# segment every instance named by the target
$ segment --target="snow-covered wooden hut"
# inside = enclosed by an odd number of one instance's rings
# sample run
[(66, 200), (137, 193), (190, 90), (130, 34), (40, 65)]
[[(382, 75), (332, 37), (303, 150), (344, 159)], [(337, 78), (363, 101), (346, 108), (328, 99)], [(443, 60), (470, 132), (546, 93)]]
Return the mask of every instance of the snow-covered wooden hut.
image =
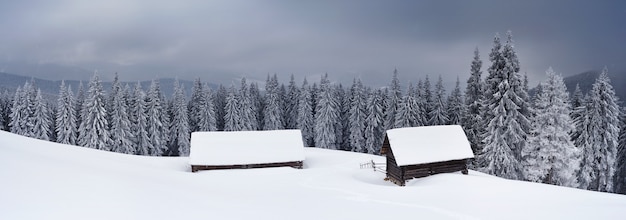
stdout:
[(201, 170), (226, 169), (256, 168), (288, 166), (301, 169), (303, 165), (304, 157), (304, 147), (300, 130), (273, 130), (271, 131), (236, 131), (226, 132), (222, 131), (216, 132), (193, 132), (191, 136), (190, 149), (190, 161), (192, 173)]
[(432, 126), (401, 128), (388, 130), (381, 150), (381, 154), (386, 155), (387, 163), (386, 162), (387, 179), (403, 187), (406, 181), (413, 178), (418, 178), (440, 173), (455, 172), (460, 171), (464, 174), (468, 174), (467, 165), (467, 160), (474, 157), (470, 144), (461, 126), (455, 125), (446, 125), (442, 126)]

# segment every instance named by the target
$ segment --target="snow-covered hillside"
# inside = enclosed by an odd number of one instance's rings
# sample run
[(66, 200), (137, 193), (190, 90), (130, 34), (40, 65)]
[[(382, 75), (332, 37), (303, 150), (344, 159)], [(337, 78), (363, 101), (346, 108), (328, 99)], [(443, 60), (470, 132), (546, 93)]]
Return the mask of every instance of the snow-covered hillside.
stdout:
[(540, 184), (506, 180), (474, 172), (466, 176), (459, 173), (443, 174), (410, 181), (405, 188), (383, 181), (384, 175), (369, 169), (360, 169), (359, 164), (372, 160), (383, 162), (384, 158), (370, 155), (310, 148), (306, 149), (305, 169), (282, 168), (204, 171), (191, 174), (187, 158), (150, 157), (126, 155), (52, 143), (0, 132), (0, 219), (385, 219), (391, 217), (426, 219), (619, 219), (626, 216), (626, 196), (586, 191)]

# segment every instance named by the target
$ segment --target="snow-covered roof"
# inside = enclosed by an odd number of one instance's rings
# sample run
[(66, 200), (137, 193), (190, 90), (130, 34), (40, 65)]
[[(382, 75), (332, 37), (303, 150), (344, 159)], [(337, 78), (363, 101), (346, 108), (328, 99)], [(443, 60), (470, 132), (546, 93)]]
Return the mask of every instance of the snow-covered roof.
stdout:
[(474, 156), (469, 142), (462, 127), (458, 125), (444, 125), (442, 126), (432, 126), (416, 127), (392, 129), (387, 131), (387, 135), (394, 157), (398, 166), (437, 162), (473, 158)]
[(300, 130), (273, 130), (269, 131), (203, 132), (193, 132), (191, 136), (190, 149), (190, 165), (234, 165), (257, 164), (303, 161), (305, 157), (304, 154), (304, 147)]

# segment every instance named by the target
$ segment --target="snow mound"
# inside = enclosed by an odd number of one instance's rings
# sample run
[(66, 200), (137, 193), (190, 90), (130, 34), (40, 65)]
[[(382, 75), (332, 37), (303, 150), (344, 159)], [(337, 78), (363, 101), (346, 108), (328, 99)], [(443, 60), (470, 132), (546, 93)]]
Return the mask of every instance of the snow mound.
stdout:
[(360, 168), (360, 164), (370, 161), (384, 161), (383, 157), (356, 153), (310, 148), (303, 149), (307, 158), (304, 165), (307, 169), (278, 168), (237, 170), (218, 170), (194, 173), (189, 172), (189, 158), (145, 157), (106, 152), (32, 139), (0, 131), (0, 219), (306, 219), (378, 219), (415, 217), (423, 219), (619, 219), (626, 215), (626, 196), (502, 179), (471, 171), (468, 176), (455, 173), (435, 175), (409, 181), (406, 187), (399, 187), (383, 180), (384, 174)]

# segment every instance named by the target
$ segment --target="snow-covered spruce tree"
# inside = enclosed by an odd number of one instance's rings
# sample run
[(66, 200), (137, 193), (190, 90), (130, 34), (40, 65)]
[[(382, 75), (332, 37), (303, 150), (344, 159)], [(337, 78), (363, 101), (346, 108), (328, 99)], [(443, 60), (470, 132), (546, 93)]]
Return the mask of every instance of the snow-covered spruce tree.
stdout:
[(136, 147), (136, 154), (141, 155), (151, 155), (151, 152), (155, 152), (155, 147), (152, 143), (152, 141), (148, 132), (148, 123), (149, 119), (148, 112), (148, 104), (146, 101), (146, 95), (141, 88), (141, 84), (138, 82), (136, 85), (132, 96), (135, 102), (131, 109), (132, 115), (135, 119), (131, 125), (132, 130), (134, 139), (134, 144)]
[(489, 74), (486, 80), (485, 103), (483, 114), (486, 126), (486, 132), (484, 140), (485, 144), (479, 158), (485, 172), (498, 176), (511, 179), (521, 179), (521, 171), (520, 154), (526, 142), (526, 137), (528, 133), (525, 129), (529, 124), (529, 120), (521, 111), (523, 106), (529, 106), (525, 102), (522, 95), (524, 94), (522, 78), (519, 73), (519, 63), (514, 52), (512, 42), (512, 35), (509, 31), (506, 45), (502, 48), (499, 37), (496, 33), (494, 40), (494, 45), (490, 54), (490, 59), (492, 63), (488, 70)]
[(614, 192), (621, 194), (626, 194), (626, 125), (626, 109), (622, 108), (621, 115), (621, 129), (618, 142), (617, 166), (615, 175), (614, 176)]
[(133, 141), (134, 138), (131, 129), (131, 124), (128, 113), (129, 112), (127, 102), (124, 98), (124, 92), (118, 79), (118, 76), (116, 72), (115, 77), (113, 82), (108, 105), (109, 106), (108, 110), (110, 130), (109, 132), (111, 136), (111, 150), (115, 152), (127, 154), (135, 154), (135, 147)]
[(365, 144), (366, 140), (364, 135), (366, 126), (365, 121), (367, 116), (366, 113), (366, 102), (367, 100), (364, 87), (363, 86), (360, 79), (354, 79), (353, 84), (351, 89), (351, 93), (348, 117), (348, 122), (349, 126), (348, 130), (349, 146), (351, 151), (356, 152), (364, 152)]
[(396, 120), (396, 112), (401, 98), (402, 100), (402, 93), (399, 79), (398, 78), (398, 70), (394, 69), (392, 80), (390, 84), (387, 96), (385, 100), (385, 105), (386, 112), (384, 124), (385, 130), (395, 128)]
[(268, 75), (266, 83), (265, 106), (264, 111), (264, 125), (263, 130), (279, 130), (284, 128), (282, 119), (283, 115), (281, 104), (280, 90), (276, 74), (271, 77)]
[(226, 97), (224, 123), (224, 131), (240, 131), (243, 129), (240, 122), (240, 111), (237, 98), (239, 97), (233, 85), (232, 84)]
[(366, 124), (364, 133), (366, 138), (365, 148), (365, 152), (371, 154), (379, 154), (381, 148), (383, 143), (384, 134), (384, 130), (383, 121), (384, 123), (383, 95), (384, 93), (380, 90), (374, 90), (367, 100), (366, 110), (367, 116), (365, 120)]
[(203, 104), (201, 104), (204, 100), (204, 90), (203, 86), (204, 86), (199, 77), (194, 80), (192, 91), (192, 92), (188, 106), (189, 110), (189, 119), (190, 129), (192, 132), (199, 131), (198, 125), (198, 121), (200, 120), (198, 112), (200, 111), (200, 106)]
[[(482, 143), (481, 136), (484, 132), (483, 121), (481, 112), (483, 109), (483, 100), (484, 83), (481, 78), (482, 72), (481, 70), (482, 66), (482, 62), (480, 58), (478, 49), (476, 48), (474, 52), (474, 58), (471, 64), (470, 72), (470, 76), (467, 82), (465, 94), (465, 104), (467, 112), (464, 115), (462, 122), (463, 127), (473, 150), (474, 155), (478, 155), (482, 149)], [(474, 160), (474, 167), (478, 161)]]
[(57, 101), (56, 124), (56, 132), (57, 136), (56, 141), (63, 144), (76, 145), (77, 132), (76, 117), (75, 105), (73, 96), (71, 91), (70, 86), (66, 87), (64, 81), (62, 81), (59, 91), (59, 97)]
[(17, 134), (29, 137), (35, 137), (34, 132), (34, 125), (36, 122), (34, 115), (36, 92), (32, 80), (24, 83), (23, 87), (18, 87), (18, 88), (14, 96), (12, 111), (10, 115), (10, 121), (9, 125), (11, 128), (11, 132)]
[(578, 165), (578, 152), (570, 138), (569, 134), (574, 127), (570, 115), (569, 96), (562, 77), (558, 75), (551, 68), (546, 71), (548, 78), (542, 85), (542, 89), (535, 100), (535, 115), (532, 121), (532, 128), (529, 137), (529, 142), (522, 152), (525, 179), (535, 182), (541, 182), (556, 185), (575, 187), (577, 183), (575, 176)]
[(43, 99), (40, 89), (37, 89), (36, 98), (35, 97), (33, 119), (34, 117), (33, 128), (33, 137), (38, 139), (43, 140), (49, 141), (51, 134), (51, 120), (49, 110), (47, 105)]
[(89, 87), (82, 107), (81, 114), (82, 121), (80, 125), (79, 132), (78, 144), (85, 147), (101, 150), (110, 150), (112, 141), (108, 130), (109, 123), (106, 118), (107, 113), (106, 109), (105, 96), (98, 74), (96, 72), (89, 83)]
[(338, 113), (340, 108), (335, 98), (333, 88), (328, 79), (327, 73), (321, 77), (318, 99), (319, 98), (315, 113), (315, 120), (314, 129), (315, 135), (314, 139), (316, 147), (331, 149), (337, 149), (336, 130), (337, 122), (340, 118)]
[(76, 116), (77, 136), (78, 138), (78, 131), (79, 127), (82, 122), (82, 109), (85, 98), (85, 91), (84, 86), (82, 81), (79, 81), (79, 84), (77, 90), (74, 109), (76, 110), (75, 114)]
[(300, 91), (296, 84), (293, 73), (288, 84), (287, 93), (285, 99), (285, 113), (284, 111), (285, 119), (285, 129), (293, 129), (297, 128), (298, 108), (298, 103), (299, 95)]
[(431, 89), (431, 85), (428, 74), (427, 76), (426, 74), (422, 90), (422, 98), (424, 103), (424, 107), (426, 118), (427, 120), (425, 125), (431, 125), (430, 120), (432, 117), (434, 102), (433, 94)]
[[(570, 134), (572, 140), (576, 141), (582, 132), (581, 127), (586, 110), (585, 105), (585, 98), (578, 84), (577, 84), (571, 100), (571, 107), (570, 116), (575, 126), (574, 127)], [(575, 146), (580, 147), (579, 145), (575, 143)]]
[(301, 87), (299, 96), (298, 107), (297, 128), (301, 130), (303, 138), (303, 142), (306, 147), (310, 147), (314, 146), (313, 138), (314, 136), (313, 128), (314, 122), (314, 118), (312, 105), (313, 99), (310, 86), (309, 86), (306, 78), (305, 78)]
[(238, 100), (239, 110), (239, 122), (241, 125), (241, 129), (245, 131), (253, 130), (257, 130), (257, 120), (254, 115), (255, 115), (256, 109), (254, 109), (254, 105), (252, 102), (248, 85), (245, 78), (242, 78), (237, 100)]
[(8, 104), (6, 90), (6, 88), (3, 93), (0, 93), (0, 130), (4, 130), (4, 131), (8, 130), (5, 121), (6, 116), (6, 112), (5, 109), (7, 108)]
[(443, 82), (441, 76), (439, 76), (437, 84), (436, 84), (433, 98), (431, 104), (428, 123), (430, 125), (444, 125), (448, 124), (448, 119), (446, 110), (447, 108), (446, 97), (445, 90), (443, 86)]
[(149, 149), (148, 155), (155, 156), (161, 156), (167, 148), (167, 143), (169, 140), (169, 128), (168, 130), (169, 123), (169, 119), (167, 116), (167, 110), (164, 104), (166, 100), (162, 100), (163, 97), (160, 90), (160, 85), (157, 80), (152, 80), (146, 99), (147, 125), (146, 129), (150, 139), (150, 143), (153, 147), (153, 149)]
[(28, 110), (26, 97), (22, 87), (18, 86), (15, 93), (13, 100), (12, 108), (10, 116), (10, 122), (9, 124), (11, 132), (20, 135), (26, 135), (28, 128), (27, 124), (29, 115)]
[(399, 102), (397, 111), (396, 115), (396, 119), (394, 127), (397, 128), (407, 127), (422, 126), (425, 121), (421, 121), (419, 117), (420, 115), (419, 111), (420, 109), (419, 105), (413, 91), (414, 89), (411, 83), (408, 88), (406, 93)]
[(256, 124), (256, 130), (262, 130), (264, 121), (263, 115), (264, 107), (264, 100), (262, 96), (261, 95), (260, 90), (257, 83), (254, 82), (250, 84), (250, 94), (251, 100), (253, 104), (253, 108), (257, 111), (253, 112), (254, 114), (254, 119), (255, 117), (257, 121)]
[(27, 132), (25, 136), (36, 138), (39, 136), (35, 133), (39, 132), (35, 130), (35, 124), (37, 123), (37, 119), (35, 116), (35, 109), (38, 104), (36, 98), (37, 100), (37, 92), (38, 90), (35, 85), (34, 80), (32, 77), (29, 84), (24, 86), (25, 90), (24, 91), (26, 96), (27, 104), (27, 111), (29, 114), (27, 125)]
[(200, 106), (197, 116), (199, 120), (197, 124), (198, 128), (198, 131), (213, 131), (217, 130), (216, 125), (215, 108), (213, 102), (211, 89), (207, 85), (203, 85), (203, 98), (201, 99)]
[(608, 75), (608, 71), (605, 67), (593, 86), (589, 94), (589, 99), (587, 102), (587, 109), (585, 118), (582, 124), (582, 132), (579, 138), (585, 141), (580, 141), (582, 149), (581, 168), (579, 175), (580, 187), (595, 191), (609, 192), (613, 192), (613, 178), (615, 171), (619, 132), (620, 132), (620, 109), (618, 105), (618, 100), (612, 87)]
[(174, 93), (172, 97), (172, 117), (170, 123), (170, 141), (171, 149), (177, 149), (178, 155), (181, 156), (188, 156), (190, 148), (190, 132), (188, 116), (188, 111), (186, 98), (184, 94), (184, 90), (177, 79), (174, 84)]
[(9, 131), (10, 113), (11, 115), (12, 102), (11, 93), (10, 95), (7, 89), (5, 89), (0, 95), (2, 103), (0, 110), (0, 130)]
[(349, 129), (350, 124), (349, 120), (350, 100), (350, 94), (346, 93), (346, 90), (344, 90), (343, 86), (340, 82), (338, 85), (334, 86), (336, 101), (340, 110), (339, 115), (339, 119), (338, 124), (336, 127), (336, 133), (337, 149), (347, 151), (351, 151), (349, 136)]
[(414, 93), (412, 96), (415, 100), (417, 103), (417, 123), (415, 123), (415, 126), (424, 126), (428, 125), (428, 121), (427, 102), (425, 95), (425, 89), (423, 81), (421, 79), (417, 81), (419, 82), (418, 83)]
[(225, 110), (224, 112), (226, 101), (227, 91), (225, 87), (221, 84), (220, 84), (216, 93), (215, 93), (213, 98), (215, 106), (216, 121), (216, 125), (218, 130), (224, 130), (224, 124)]
[(461, 91), (459, 78), (457, 76), (457, 79), (454, 90), (453, 90), (448, 98), (447, 105), (447, 111), (446, 109), (448, 120), (448, 124), (455, 125), (461, 125), (463, 116), (465, 115), (465, 107)]
[(279, 86), (278, 94), (279, 106), (280, 106), (281, 118), (280, 120), (282, 123), (283, 130), (286, 126), (286, 111), (287, 113), (286, 104), (286, 100), (287, 91), (285, 85), (281, 83)]
[(127, 101), (126, 102), (127, 110), (127, 114), (129, 117), (131, 123), (135, 123), (132, 109), (135, 107), (136, 101), (135, 97), (131, 94), (133, 91), (128, 83), (126, 83), (125, 82), (124, 87), (122, 90), (122, 94), (123, 100)]

